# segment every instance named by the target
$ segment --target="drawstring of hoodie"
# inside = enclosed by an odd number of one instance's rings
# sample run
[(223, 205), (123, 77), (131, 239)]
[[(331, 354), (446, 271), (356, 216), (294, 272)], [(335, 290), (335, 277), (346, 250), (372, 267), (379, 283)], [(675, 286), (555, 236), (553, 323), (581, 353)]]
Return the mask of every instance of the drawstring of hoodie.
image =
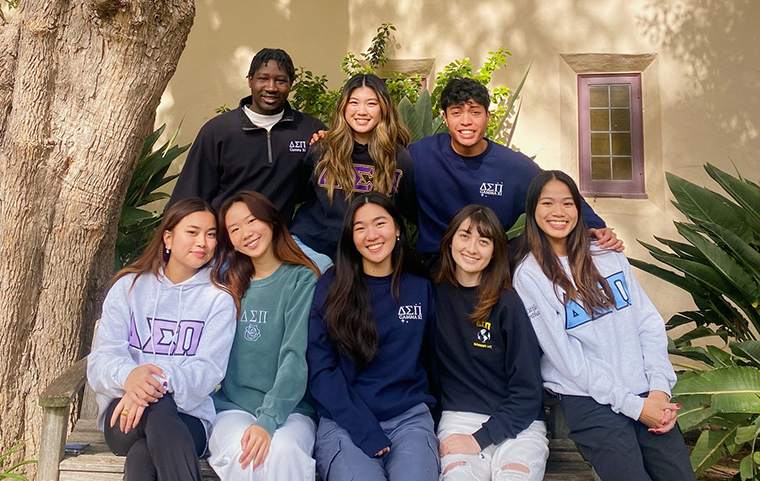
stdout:
[(156, 314), (158, 305), (162, 290), (162, 283), (159, 278), (158, 289), (154, 305), (153, 313), (151, 317), (151, 322), (150, 327), (151, 331), (150, 336), (151, 340), (152, 356), (152, 363), (155, 364), (156, 360), (155, 337), (154, 333), (155, 319)]

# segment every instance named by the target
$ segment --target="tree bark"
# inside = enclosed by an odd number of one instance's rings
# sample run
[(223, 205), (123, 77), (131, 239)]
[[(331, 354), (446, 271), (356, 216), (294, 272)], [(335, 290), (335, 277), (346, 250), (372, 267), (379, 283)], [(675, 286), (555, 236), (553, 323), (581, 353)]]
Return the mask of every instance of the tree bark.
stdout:
[(26, 458), (36, 457), (41, 416), (36, 396), (59, 373), (82, 356), (112, 271), (117, 222), (126, 189), (144, 140), (152, 130), (156, 107), (184, 48), (194, 15), (193, 0), (23, 0), (10, 23), (0, 19), (0, 254), (0, 412), (0, 452), (22, 439), (27, 440)]

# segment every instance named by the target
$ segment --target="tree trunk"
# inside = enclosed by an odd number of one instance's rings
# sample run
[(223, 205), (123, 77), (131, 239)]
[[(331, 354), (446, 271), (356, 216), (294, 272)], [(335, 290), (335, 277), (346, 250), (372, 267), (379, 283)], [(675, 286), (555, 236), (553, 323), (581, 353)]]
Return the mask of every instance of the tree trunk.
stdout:
[(9, 23), (0, 17), (0, 289), (0, 452), (22, 439), (28, 440), (27, 458), (36, 457), (41, 416), (36, 397), (51, 380), (83, 355), (83, 347), (89, 345), (92, 327), (112, 271), (117, 222), (124, 196), (144, 139), (152, 130), (156, 107), (180, 57), (194, 17), (193, 0), (21, 0), (19, 10)]

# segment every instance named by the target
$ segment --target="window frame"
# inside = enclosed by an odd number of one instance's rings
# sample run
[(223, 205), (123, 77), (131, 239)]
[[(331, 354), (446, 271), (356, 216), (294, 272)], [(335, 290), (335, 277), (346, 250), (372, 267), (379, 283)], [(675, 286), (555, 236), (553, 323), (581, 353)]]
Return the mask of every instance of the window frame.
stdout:
[[(612, 73), (578, 74), (578, 126), (580, 189), (583, 195), (603, 197), (647, 198), (645, 180), (645, 166), (643, 136), (643, 118), (641, 73)], [(591, 138), (589, 86), (609, 84), (626, 84), (630, 86), (632, 180), (591, 180)]]

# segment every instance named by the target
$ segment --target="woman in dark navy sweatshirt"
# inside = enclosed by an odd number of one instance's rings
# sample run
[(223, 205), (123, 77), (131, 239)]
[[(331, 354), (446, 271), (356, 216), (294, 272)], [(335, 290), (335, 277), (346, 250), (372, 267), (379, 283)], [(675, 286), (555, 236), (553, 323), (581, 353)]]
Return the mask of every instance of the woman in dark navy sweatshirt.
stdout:
[(540, 353), (537, 339), (520, 299), (511, 287), (506, 238), (501, 222), (489, 207), (470, 205), (459, 210), (447, 227), (440, 245), (441, 263), (436, 286), (438, 319), (436, 327), (435, 342), (442, 395), (442, 416), (438, 429), (443, 480), (542, 480), (549, 451), (545, 425), (541, 418), (542, 384), (539, 364)]
[[(408, 197), (414, 195), (414, 184), (412, 176), (412, 161), (406, 149), (410, 141), (410, 134), (402, 122), (384, 81), (372, 74), (357, 74), (350, 78), (343, 88), (330, 122), (330, 129), (321, 140), (310, 149), (303, 161), (311, 173), (303, 204), (297, 211), (291, 225), (291, 231), (298, 244), (323, 272), (332, 265), (341, 233), (341, 226), (350, 202), (354, 195), (374, 191), (392, 196), (400, 207), (414, 209), (416, 202)], [(414, 217), (413, 212), (401, 212), (408, 217)]]
[(434, 326), (433, 290), (429, 280), (412, 273), (411, 260), (401, 219), (390, 199), (382, 194), (373, 192), (355, 198), (351, 203), (344, 221), (335, 266), (318, 281), (311, 314), (307, 355), (310, 388), (320, 417), (315, 448), (317, 467), (321, 477), (327, 481), (344, 480), (437, 480), (439, 469), (438, 440), (434, 433), (430, 407), (436, 402), (428, 392), (428, 380), (423, 363), (434, 355), (429, 344)]

